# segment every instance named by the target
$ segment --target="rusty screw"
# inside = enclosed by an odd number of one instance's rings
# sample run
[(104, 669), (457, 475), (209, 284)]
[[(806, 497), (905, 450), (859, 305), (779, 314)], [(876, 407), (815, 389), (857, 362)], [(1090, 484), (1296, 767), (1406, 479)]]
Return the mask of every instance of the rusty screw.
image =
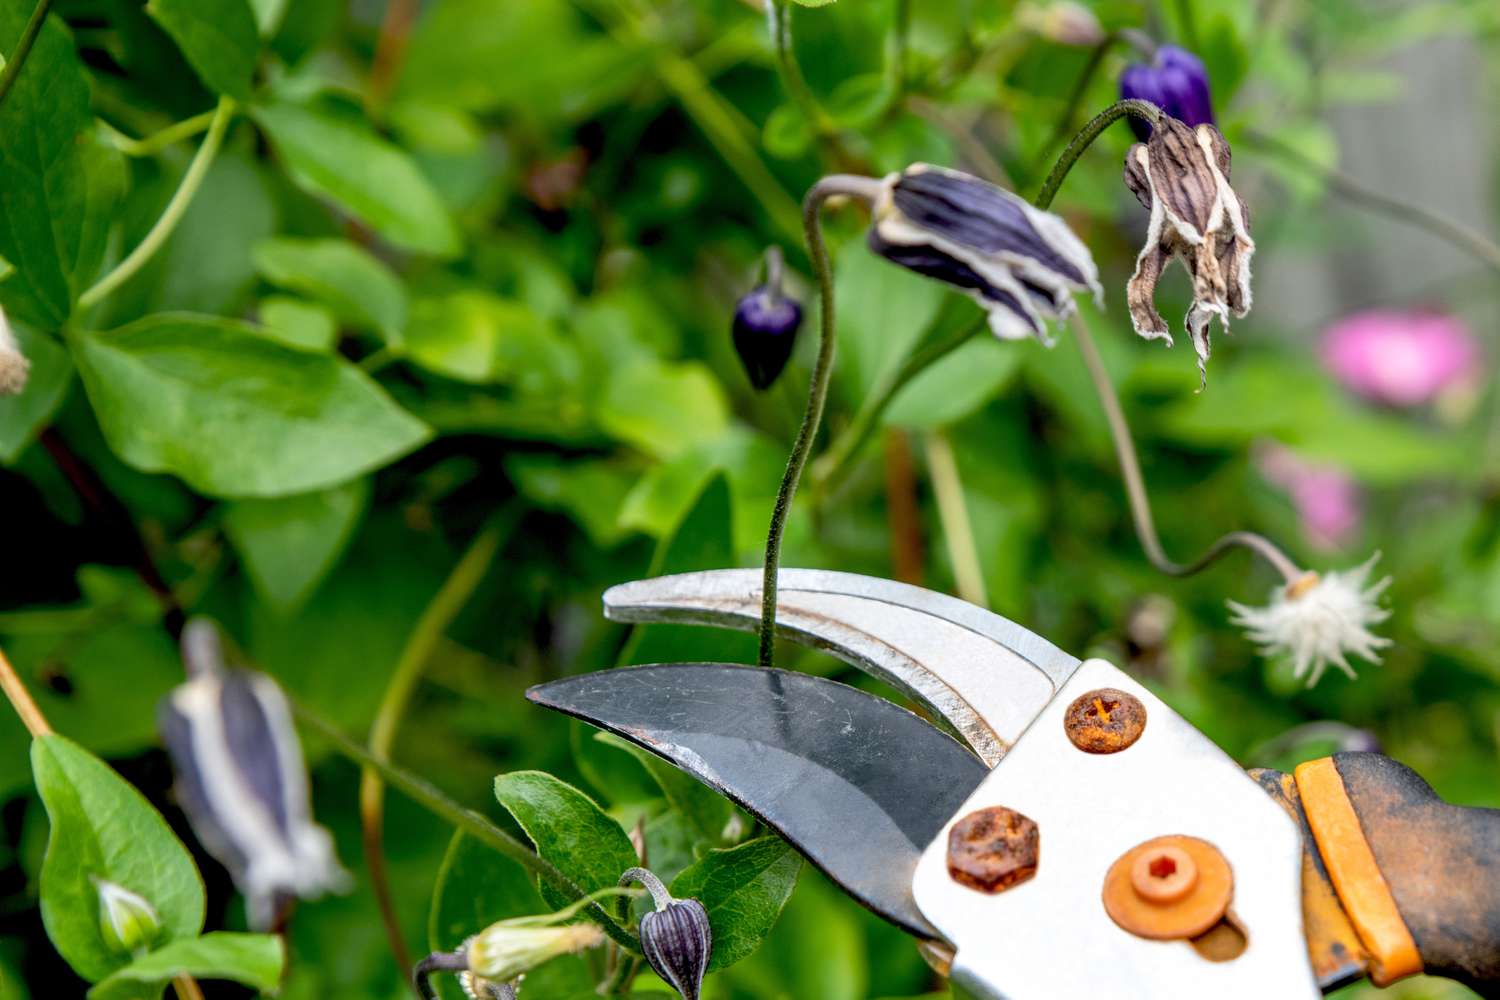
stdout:
[(972, 889), (991, 894), (1003, 891), (1032, 878), (1037, 870), (1039, 853), (1039, 829), (1034, 821), (1020, 813), (1003, 807), (991, 807), (970, 813), (951, 827), (948, 844), (948, 872), (954, 880)]
[(1086, 693), (1074, 700), (1065, 714), (1064, 725), (1069, 739), (1079, 750), (1096, 754), (1110, 754), (1126, 749), (1139, 738), (1146, 724), (1146, 710), (1141, 701), (1129, 693), (1113, 688), (1103, 688)]

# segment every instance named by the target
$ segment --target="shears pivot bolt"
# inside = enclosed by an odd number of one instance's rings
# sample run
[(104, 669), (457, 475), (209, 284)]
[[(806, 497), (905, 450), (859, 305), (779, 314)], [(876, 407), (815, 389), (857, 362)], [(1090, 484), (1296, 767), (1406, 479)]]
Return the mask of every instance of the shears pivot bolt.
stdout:
[(1037, 870), (1039, 851), (1039, 831), (1036, 822), (1018, 812), (1002, 807), (990, 807), (970, 813), (953, 825), (948, 838), (948, 872), (955, 881), (977, 891), (993, 894), (1013, 887), (1032, 878)]
[(1073, 701), (1064, 716), (1065, 731), (1073, 745), (1084, 752), (1095, 754), (1110, 754), (1124, 750), (1136, 742), (1146, 726), (1146, 710), (1141, 701), (1129, 693), (1113, 688), (1102, 688), (1083, 694)]

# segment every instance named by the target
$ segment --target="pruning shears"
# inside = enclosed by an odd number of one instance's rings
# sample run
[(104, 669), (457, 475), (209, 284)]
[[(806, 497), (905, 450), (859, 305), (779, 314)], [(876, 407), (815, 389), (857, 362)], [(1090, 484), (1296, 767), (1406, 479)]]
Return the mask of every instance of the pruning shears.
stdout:
[[(1131, 997), (1310, 998), (1366, 975), (1379, 986), (1420, 971), (1462, 980), (1488, 996), (1500, 989), (1500, 811), (1447, 805), (1413, 770), (1377, 753), (1343, 753), (1302, 764), (1293, 773), (1247, 771), (1132, 677), (1102, 659), (1081, 660), (1003, 617), (953, 597), (892, 581), (838, 572), (782, 569), (779, 578), (777, 634), (826, 651), (897, 688), (929, 713), (933, 722), (868, 692), (816, 676), (722, 662), (629, 667), (573, 677), (532, 687), (527, 697), (636, 742), (727, 796), (775, 830), (856, 900), (916, 938), (925, 958), (973, 998)], [(604, 594), (605, 615), (621, 622), (679, 622), (755, 629), (760, 615), (760, 571), (733, 569), (668, 576), (618, 585)]]

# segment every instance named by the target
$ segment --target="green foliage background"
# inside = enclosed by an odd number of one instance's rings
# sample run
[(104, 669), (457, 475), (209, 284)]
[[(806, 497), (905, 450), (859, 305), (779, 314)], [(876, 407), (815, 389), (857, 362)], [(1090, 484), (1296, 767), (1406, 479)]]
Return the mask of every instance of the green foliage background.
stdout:
[[(57, 730), (113, 761), (187, 837), (155, 735), (154, 704), (182, 676), (157, 588), (178, 608), (210, 615), (297, 699), (363, 737), (418, 620), (475, 534), (502, 515), (500, 554), (428, 658), (391, 756), (499, 822), (494, 775), (540, 768), (578, 785), (628, 830), (640, 820), (665, 878), (687, 868), (722, 831), (726, 806), (522, 699), (529, 683), (624, 662), (754, 658), (751, 637), (655, 626), (632, 635), (598, 615), (602, 588), (649, 572), (757, 564), (772, 499), (801, 409), (814, 340), (811, 323), (787, 374), (765, 395), (752, 392), (729, 345), (728, 318), (768, 242), (782, 245), (812, 314), (796, 209), (802, 191), (830, 169), (883, 173), (917, 160), (978, 168), (976, 145), (1029, 195), (1056, 151), (1053, 136), (1089, 55), (1024, 29), (1011, 2), (921, 2), (865, 0), (794, 10), (795, 54), (828, 119), (815, 123), (784, 96), (763, 14), (739, 0), (428, 0), (382, 44), (386, 5), (369, 0), (60, 0), (0, 112), (0, 298), (34, 367), (24, 395), (0, 399), (0, 640)], [(1202, 395), (1187, 351), (1137, 342), (1123, 313), (1123, 288), (1144, 223), (1118, 177), (1128, 134), (1118, 126), (1087, 154), (1055, 203), (1101, 261), (1109, 301), (1093, 324), (1138, 436), (1168, 550), (1188, 554), (1236, 526), (1265, 530), (1314, 566), (1350, 566), (1378, 548), (1393, 582), (1386, 662), (1305, 690), (1228, 626), (1225, 599), (1260, 603), (1275, 581), (1238, 557), (1191, 581), (1167, 581), (1148, 567), (1130, 530), (1105, 425), (1075, 347), (974, 341), (904, 391), (846, 482), (815, 505), (805, 490), (789, 526), (784, 563), (892, 575), (889, 450), (913, 456), (923, 582), (952, 590), (951, 527), (940, 514), (927, 455), (951, 445), (989, 605), (1072, 650), (1125, 665), (1244, 764), (1286, 767), (1329, 750), (1327, 742), (1267, 742), (1298, 724), (1329, 719), (1370, 730), (1452, 801), (1500, 806), (1496, 400), (1491, 390), (1460, 418), (1381, 411), (1348, 396), (1319, 371), (1309, 342), (1251, 317), (1218, 343)], [(1493, 85), (1500, 17), (1487, 1), (1142, 4), (1102, 0), (1093, 7), (1107, 28), (1144, 27), (1163, 40), (1197, 41), (1248, 195), (1261, 255), (1338, 253), (1337, 236), (1308, 226), (1332, 199), (1320, 175), (1240, 142), (1256, 129), (1325, 166), (1338, 158), (1325, 115), (1338, 102), (1379, 102), (1401, 85), (1374, 68), (1385, 54), (1446, 34), (1473, 38)], [(912, 997), (942, 988), (905, 940), (806, 869), (762, 948), (708, 981), (713, 999)], [(452, 947), (487, 921), (544, 907), (522, 871), (390, 792), (384, 836), (398, 916), (413, 951)], [(354, 767), (311, 738), (316, 808), (360, 882), (353, 895), (301, 906), (290, 928), (289, 998), (402, 996), (362, 862)], [(873, 384), (923, 339), (974, 317), (970, 303), (866, 254), (857, 211), (833, 213), (840, 350), (827, 426), (837, 434)], [(0, 993), (53, 998), (83, 990), (44, 939), (35, 896), (48, 823), (31, 783), (22, 727), (0, 712)], [(1306, 549), (1287, 499), (1254, 471), (1250, 445), (1270, 438), (1351, 471), (1369, 491), (1360, 537), (1334, 554)], [(146, 237), (178, 192), (218, 101), (223, 144), (164, 245), (117, 287), (95, 285)], [(209, 929), (240, 929), (242, 912), (218, 866), (204, 857)], [(599, 970), (565, 958), (532, 979), (538, 996), (588, 991)], [(1123, 51), (1115, 50), (1085, 93), (1078, 119), (1112, 102)], [(0, 49), (12, 53), (32, 4), (0, 0)], [(785, 664), (865, 683), (825, 657), (787, 649)], [(1159, 639), (1130, 638), (1143, 606), (1166, 617)], [(1415, 981), (1398, 996), (1466, 996), (1456, 986)], [(753, 874), (785, 869), (783, 856), (746, 857)], [(1184, 284), (1169, 283), (1163, 314), (1182, 314)], [(1493, 328), (1495, 299), (1487, 292), (1469, 313)], [(758, 898), (774, 917), (777, 891), (762, 880)]]

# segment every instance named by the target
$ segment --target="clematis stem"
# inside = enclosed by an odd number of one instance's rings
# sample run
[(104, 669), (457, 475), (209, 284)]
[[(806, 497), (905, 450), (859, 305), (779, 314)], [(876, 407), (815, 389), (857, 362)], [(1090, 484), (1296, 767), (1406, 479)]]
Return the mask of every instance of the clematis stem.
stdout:
[[(405, 645), (387, 685), (370, 731), (368, 743), (370, 754), (387, 761), (403, 716), (422, 670), (444, 633), (466, 604), (490, 567), (515, 517), (503, 514), (481, 530), (422, 613)], [(377, 769), (366, 767), (362, 771), (359, 789), (360, 816), (366, 865), (393, 956), (399, 969), (407, 969), (412, 963), (398, 921), (385, 863), (383, 844), (383, 814), (385, 783)]]
[(1059, 147), (1073, 128), (1073, 122), (1090, 86), (1109, 52), (1121, 41), (1128, 43), (1145, 59), (1150, 60), (1155, 56), (1156, 44), (1148, 35), (1136, 29), (1125, 28), (1108, 32), (1092, 50), (1088, 60), (1076, 81), (1053, 133), (1041, 150), (1037, 167)]
[(132, 277), (169, 238), (194, 198), (215, 158), (235, 109), (235, 102), (230, 98), (221, 96), (206, 135), (174, 194), (152, 228), (137, 246), (111, 271), (79, 296), (79, 308), (91, 308)]
[(0, 649), (0, 687), (33, 738), (50, 735), (53, 731), (42, 712), (31, 697), (24, 684), (3, 651)]
[(1177, 564), (1166, 555), (1156, 531), (1145, 484), (1130, 429), (1117, 395), (1086, 323), (1080, 313), (1074, 313), (1071, 323), (1082, 356), (1106, 416), (1125, 487), (1136, 534), (1148, 559), (1157, 570), (1169, 576), (1184, 577), (1193, 575), (1215, 562), (1232, 548), (1245, 548), (1262, 557), (1280, 573), (1289, 586), (1307, 575), (1280, 548), (1262, 535), (1246, 531), (1231, 532), (1216, 540), (1202, 556), (1188, 564)]
[(1500, 274), (1500, 247), (1477, 231), (1445, 216), (1408, 201), (1394, 197), (1367, 187), (1348, 174), (1316, 162), (1295, 149), (1266, 134), (1252, 130), (1245, 135), (1251, 146), (1322, 177), (1336, 193), (1375, 211), (1425, 230), (1476, 257), (1493, 270)]
[(820, 179), (809, 191), (803, 203), (803, 222), (808, 249), (820, 294), (820, 345), (811, 380), (807, 407), (778, 492), (768, 532), (764, 561), (762, 615), (759, 633), (758, 664), (771, 667), (774, 659), (774, 631), (777, 603), (777, 584), (781, 547), (786, 519), (823, 415), (834, 358), (835, 336), (833, 283), (829, 259), (821, 228), (821, 210), (827, 200), (841, 196), (873, 203), (881, 189), (881, 182), (873, 178), (850, 175), (831, 175)]
[(915, 377), (987, 329), (986, 321), (982, 317), (971, 324), (961, 326), (915, 351), (900, 368), (890, 370), (874, 388), (849, 424), (838, 436), (825, 454), (813, 465), (814, 489), (821, 496), (825, 495), (839, 483), (891, 402)]
[(818, 101), (802, 73), (792, 43), (790, 0), (769, 0), (764, 4), (783, 88), (812, 128), (816, 136), (838, 154), (841, 161), (849, 161), (850, 157), (843, 146), (838, 127)]
[(152, 134), (139, 139), (132, 138), (101, 119), (99, 123), (104, 129), (112, 144), (124, 155), (134, 158), (148, 157), (180, 142), (204, 132), (212, 124), (215, 111), (207, 111), (167, 126)]
[[(388, 785), (400, 791), (425, 808), (483, 844), (514, 861), (562, 894), (575, 901), (584, 899), (588, 894), (557, 867), (481, 814), (452, 799), (424, 778), (374, 755), (364, 746), (351, 739), (330, 721), (296, 701), (288, 699), (297, 720), (326, 740), (335, 751), (362, 766), (375, 769)], [(640, 952), (639, 940), (614, 920), (597, 902), (588, 904), (592, 917), (612, 939), (634, 955)]]
[(1157, 106), (1147, 101), (1133, 99), (1120, 101), (1110, 106), (1086, 123), (1064, 150), (1048, 175), (1034, 201), (1036, 208), (1048, 210), (1063, 181), (1082, 154), (1108, 126), (1128, 115), (1133, 115), (1153, 125), (1160, 120), (1162, 112)]
[(24, 66), (45, 21), (51, 5), (51, 0), (38, 0), (30, 17), (24, 27), (13, 52), (0, 73), (0, 103), (4, 100)]

